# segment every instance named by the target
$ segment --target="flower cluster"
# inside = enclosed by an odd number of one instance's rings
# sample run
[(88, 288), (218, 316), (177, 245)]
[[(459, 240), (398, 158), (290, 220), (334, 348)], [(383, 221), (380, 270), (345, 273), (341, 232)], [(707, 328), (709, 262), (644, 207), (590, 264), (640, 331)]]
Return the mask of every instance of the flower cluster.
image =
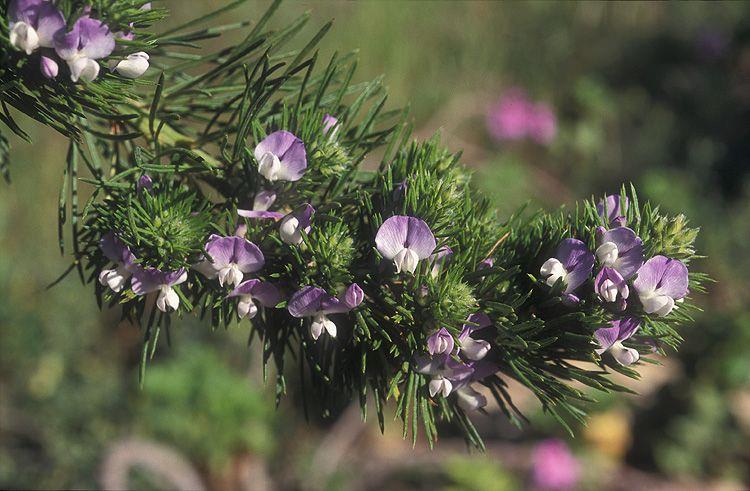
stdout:
[[(220, 288), (233, 287), (225, 296), (227, 301), (237, 301), (237, 314), (239, 319), (256, 317), (259, 305), (272, 309), (283, 300), (281, 290), (271, 282), (256, 278), (248, 279), (247, 275), (258, 272), (265, 267), (265, 256), (257, 245), (246, 238), (247, 225), (240, 225), (232, 236), (210, 235), (202, 248), (206, 253), (190, 267), (208, 280), (216, 280)], [(160, 311), (167, 313), (179, 309), (180, 299), (175, 287), (188, 281), (188, 269), (164, 270), (144, 265), (118, 236), (119, 231), (109, 231), (100, 240), (100, 250), (115, 268), (102, 269), (99, 275), (99, 282), (116, 293), (122, 292), (130, 279), (132, 292), (136, 297), (156, 293), (155, 305)], [(351, 283), (339, 299), (321, 288), (309, 285), (301, 287), (287, 299), (287, 309), (292, 318), (310, 318), (310, 334), (315, 341), (324, 332), (335, 338), (337, 333), (336, 324), (327, 316), (349, 312), (362, 303), (365, 295), (359, 285)], [(307, 167), (307, 153), (304, 143), (292, 133), (281, 130), (270, 134), (256, 145), (254, 154), (258, 172), (269, 185), (279, 181), (294, 182), (302, 178)], [(255, 194), (253, 210), (238, 209), (239, 216), (251, 219), (270, 219), (279, 221), (278, 232), (281, 241), (295, 248), (303, 243), (303, 234), (310, 233), (314, 208), (308, 203), (287, 213), (268, 210), (276, 204), (276, 193), (271, 190), (260, 190)], [(142, 175), (136, 183), (137, 193), (159, 193), (149, 175)], [(330, 130), (335, 124), (335, 118), (327, 114), (323, 120), (323, 132), (331, 138), (335, 134)], [(431, 251), (435, 248), (433, 236)]]
[[(50, 0), (11, 0), (8, 9), (8, 17), (11, 46), (30, 55), (38, 51), (40, 71), (47, 78), (52, 79), (57, 78), (62, 61), (67, 66), (70, 78), (74, 82), (82, 81), (90, 82), (98, 78), (101, 67), (99, 60), (108, 59), (115, 49), (116, 39), (132, 40), (135, 35), (131, 32), (112, 32), (106, 24), (92, 16), (91, 8), (87, 7), (82, 15), (74, 21), (65, 18), (61, 10)], [(144, 74), (149, 66), (149, 55), (143, 51), (127, 55), (124, 59), (108, 61), (110, 69), (127, 78), (137, 78)], [(151, 9), (151, 3), (144, 3), (141, 8), (147, 10)]]
[[(590, 280), (595, 262), (599, 264), (599, 272), (594, 276), (593, 289), (596, 297), (606, 308), (618, 317), (596, 331), (594, 335), (599, 346), (596, 351), (600, 355), (608, 351), (619, 364), (627, 366), (639, 360), (639, 351), (621, 345), (636, 333), (641, 322), (640, 318), (643, 314), (661, 317), (667, 316), (688, 293), (688, 269), (682, 261), (657, 254), (644, 262), (644, 242), (627, 224), (626, 216), (630, 202), (626, 196), (610, 195), (597, 205), (597, 212), (601, 219), (608, 227), (600, 226), (595, 229), (596, 250), (592, 253), (583, 241), (573, 238), (567, 238), (560, 242), (555, 255), (544, 262), (539, 273), (549, 287), (561, 286), (564, 303), (573, 306), (581, 301), (575, 293)], [(635, 290), (636, 296), (631, 295), (631, 289)]]
[[(494, 402), (514, 423), (522, 420), (506, 389), (511, 379), (529, 389), (558, 421), (583, 417), (579, 402), (589, 397), (570, 380), (600, 390), (623, 390), (610, 378), (611, 369), (635, 377), (635, 370), (620, 366), (634, 363), (649, 348), (679, 344), (678, 330), (695, 306), (685, 299), (688, 289), (699, 293), (706, 276), (688, 270), (697, 233), (683, 217), (668, 218), (648, 204), (640, 206), (634, 191), (568, 211), (519, 214), (501, 223), (487, 201), (472, 188), (470, 175), (436, 137), (425, 142), (411, 141), (410, 126), (399, 111), (384, 110), (385, 93), (379, 82), (352, 84), (353, 60), (335, 56), (320, 75), (315, 73), (314, 41), (294, 56), (272, 61), (267, 53), (289, 53), (280, 47), (291, 38), (265, 28), (266, 15), (241, 44), (198, 57), (191, 53), (162, 74), (153, 97), (139, 99), (137, 114), (117, 119), (117, 131), (107, 139), (89, 135), (94, 144), (71, 143), (66, 207), (74, 214), (75, 267), (83, 278), (100, 278), (95, 290), (100, 301), (121, 306), (122, 315), (144, 329), (145, 354), (155, 351), (160, 329), (186, 314), (195, 314), (214, 328), (238, 324), (263, 343), (263, 362), (275, 364), (277, 395), (285, 394), (289, 373), (300, 374), (303, 397), (316, 398), (323, 412), (335, 410), (346, 399), (358, 399), (364, 413), (373, 406), (380, 422), (391, 399), (406, 435), (422, 433), (430, 443), (436, 441), (440, 419), (456, 425), (473, 446), (483, 445), (467, 413)], [(514, 110), (497, 119), (502, 131), (548, 143), (554, 133), (554, 119), (541, 105), (514, 99), (504, 106)], [(137, 10), (146, 2), (115, 0), (108, 11), (122, 4), (121, 17), (65, 8), (127, 31), (131, 19), (146, 22), (159, 12)], [(198, 31), (189, 23), (167, 37), (174, 46), (222, 29)], [(94, 188), (86, 205), (78, 207), (72, 191), (81, 181)], [(116, 89), (126, 83), (108, 76), (91, 89)], [(93, 178), (76, 180), (75, 162), (85, 162)], [(599, 361), (605, 352), (621, 364), (570, 363)], [(150, 46), (133, 41), (121, 37), (123, 46)], [(26, 23), (36, 30), (41, 25), (29, 15)], [(96, 90), (76, 91), (83, 98)]]

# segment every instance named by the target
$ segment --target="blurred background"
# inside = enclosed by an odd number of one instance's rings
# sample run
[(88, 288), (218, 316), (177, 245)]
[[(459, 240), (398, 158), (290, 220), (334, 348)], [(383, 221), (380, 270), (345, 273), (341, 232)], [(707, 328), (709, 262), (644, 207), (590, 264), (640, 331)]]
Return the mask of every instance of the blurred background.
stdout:
[[(622, 182), (632, 181), (643, 196), (703, 227), (698, 248), (708, 257), (698, 266), (718, 281), (700, 301), (705, 311), (684, 332), (684, 348), (659, 366), (643, 366), (641, 380), (631, 384), (640, 396), (598, 395), (589, 424), (572, 440), (520, 389), (516, 401), (533, 422), (526, 430), (515, 429), (493, 410), (474, 418), (489, 447), (485, 455), (469, 454), (459, 437), (447, 431), (434, 452), (402, 441), (396, 423), (382, 437), (373, 422), (360, 423), (358, 409), (307, 422), (293, 382), (279, 410), (274, 410), (272, 387), (265, 387), (257, 351), (247, 348), (248, 324), (215, 333), (188, 319), (172, 330), (172, 346), (161, 345), (140, 390), (137, 371), (141, 334), (114, 311), (98, 311), (93, 294), (72, 275), (52, 290), (44, 290), (69, 264), (58, 248), (56, 206), (66, 142), (59, 136), (23, 120), (36, 143), (32, 146), (13, 140), (12, 186), (0, 182), (0, 488), (213, 489), (484, 489), (748, 489), (750, 480), (750, 166), (750, 3), (608, 3), (288, 2), (274, 21), (278, 26), (310, 9), (314, 18), (305, 32), (310, 36), (326, 19), (335, 18), (334, 27), (322, 44), (322, 55), (360, 49), (359, 81), (385, 74), (392, 107), (410, 104), (419, 137), (427, 137), (439, 130), (450, 149), (464, 149), (464, 162), (475, 170), (475, 185), (490, 196), (503, 218), (524, 203), (546, 208), (617, 190)], [(224, 4), (219, 0), (162, 1), (174, 13), (172, 22), (187, 20)], [(249, 3), (223, 20), (257, 19), (268, 3)], [(225, 45), (241, 35), (235, 33), (216, 43)]]

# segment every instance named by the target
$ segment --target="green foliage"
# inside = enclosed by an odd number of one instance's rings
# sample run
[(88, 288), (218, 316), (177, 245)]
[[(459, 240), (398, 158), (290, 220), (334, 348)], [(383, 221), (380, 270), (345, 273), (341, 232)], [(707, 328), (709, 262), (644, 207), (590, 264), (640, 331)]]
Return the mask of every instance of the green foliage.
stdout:
[(454, 458), (445, 463), (445, 473), (451, 483), (441, 489), (445, 491), (480, 491), (490, 489), (501, 491), (510, 491), (522, 489), (521, 485), (512, 474), (504, 470), (500, 464), (487, 458), (474, 456), (470, 458)]
[(96, 217), (91, 225), (92, 232), (103, 235), (112, 230), (119, 230), (118, 237), (133, 250), (138, 250), (137, 263), (143, 266), (168, 271), (175, 271), (181, 268), (187, 268), (199, 262), (210, 225), (209, 204), (202, 200), (192, 191), (169, 182), (162, 184), (158, 182), (154, 186), (154, 192), (149, 192), (145, 189), (134, 193), (128, 188), (125, 193), (114, 191), (100, 203), (94, 204), (91, 208), (92, 216)]
[(137, 425), (140, 432), (182, 449), (195, 461), (205, 463), (217, 471), (230, 460), (232, 456), (247, 452), (268, 457), (276, 447), (273, 407), (267, 404), (265, 392), (250, 385), (248, 378), (240, 375), (228, 367), (215, 351), (193, 347), (151, 368), (144, 384), (142, 397), (137, 402)]

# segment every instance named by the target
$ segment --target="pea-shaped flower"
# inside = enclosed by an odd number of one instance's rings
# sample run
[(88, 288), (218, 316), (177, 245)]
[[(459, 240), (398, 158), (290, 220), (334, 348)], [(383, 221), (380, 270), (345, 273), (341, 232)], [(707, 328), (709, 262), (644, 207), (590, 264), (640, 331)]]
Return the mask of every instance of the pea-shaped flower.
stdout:
[(251, 319), (255, 317), (258, 311), (256, 301), (265, 307), (273, 307), (279, 303), (281, 297), (278, 290), (273, 284), (255, 279), (250, 279), (239, 284), (228, 296), (228, 298), (239, 298), (238, 307), (238, 315), (240, 319), (247, 317)]
[(173, 287), (187, 281), (187, 271), (181, 269), (171, 272), (165, 272), (152, 268), (140, 268), (134, 272), (132, 283), (132, 290), (137, 295), (145, 295), (149, 293), (159, 291), (156, 301), (156, 305), (162, 312), (175, 311), (179, 306), (179, 297)]
[(419, 261), (430, 257), (437, 245), (435, 238), (428, 225), (421, 219), (409, 216), (394, 216), (387, 219), (379, 228), (375, 238), (377, 249), (385, 259), (393, 261), (397, 273), (403, 271), (414, 273)]
[(595, 279), (595, 290), (598, 295), (604, 302), (611, 303), (617, 302), (621, 310), (626, 306), (625, 301), (629, 295), (629, 289), (626, 281), (618, 271), (612, 268), (604, 267), (598, 274)]
[(72, 82), (76, 82), (80, 79), (89, 82), (97, 78), (100, 70), (100, 65), (96, 60), (105, 58), (111, 54), (115, 46), (115, 39), (108, 26), (98, 20), (85, 16), (78, 19), (70, 32), (60, 31), (55, 35), (55, 49), (59, 57), (66, 61), (70, 70)]
[(282, 218), (279, 227), (279, 233), (282, 241), (290, 245), (299, 245), (303, 242), (301, 231), (305, 230), (305, 233), (309, 233), (311, 229), (311, 222), (315, 209), (309, 204), (305, 204), (300, 208)]
[(256, 219), (269, 219), (278, 220), (285, 217), (284, 213), (272, 211), (268, 211), (275, 201), (277, 196), (274, 191), (266, 190), (261, 190), (255, 195), (252, 210), (240, 209), (237, 210), (239, 216)]
[(675, 306), (675, 301), (684, 298), (688, 292), (688, 268), (680, 261), (659, 255), (647, 260), (638, 271), (638, 275), (633, 284), (646, 313), (653, 314), (662, 317), (670, 313)]
[(9, 39), (12, 46), (29, 54), (39, 48), (51, 48), (54, 44), (54, 37), (57, 32), (65, 28), (65, 20), (62, 14), (53, 3), (47, 0), (11, 0), (8, 6), (9, 30)]
[(304, 287), (295, 293), (289, 301), (287, 308), (290, 314), (295, 318), (311, 317), (310, 334), (316, 341), (324, 330), (332, 337), (337, 337), (337, 327), (328, 315), (347, 312), (355, 308), (363, 301), (364, 293), (357, 284), (352, 283), (341, 298), (334, 297), (321, 288), (310, 286)]
[(110, 65), (110, 70), (115, 71), (123, 77), (135, 79), (143, 75), (149, 69), (149, 55), (145, 52), (137, 52), (129, 55), (124, 59), (118, 62), (114, 60)]
[(595, 350), (597, 354), (601, 355), (605, 352), (609, 351), (615, 360), (620, 364), (626, 366), (636, 362), (639, 358), (639, 354), (637, 350), (623, 346), (622, 342), (632, 337), (639, 327), (640, 321), (634, 318), (624, 318), (626, 319), (612, 321), (609, 327), (599, 329), (595, 331), (594, 336), (600, 347)]
[(117, 266), (113, 269), (105, 269), (100, 272), (99, 278), (99, 282), (116, 292), (120, 292), (129, 278), (137, 267), (134, 263), (135, 257), (127, 246), (118, 239), (112, 232), (104, 235), (100, 241), (100, 247), (105, 256)]
[(258, 172), (270, 181), (297, 181), (302, 177), (307, 167), (307, 160), (305, 146), (301, 139), (289, 132), (281, 130), (270, 134), (255, 147), (254, 155), (258, 165)]
[(570, 238), (562, 240), (558, 246), (555, 257), (549, 259), (540, 267), (540, 273), (549, 286), (553, 286), (560, 279), (565, 286), (564, 293), (567, 299), (572, 302), (577, 302), (578, 298), (572, 293), (590, 277), (594, 262), (594, 256), (580, 240)]
[(454, 341), (453, 337), (446, 328), (443, 327), (436, 331), (428, 337), (427, 342), (428, 351), (430, 355), (445, 354), (450, 354), (454, 348)]
[(597, 242), (600, 244), (596, 250), (596, 255), (599, 261), (603, 266), (615, 269), (621, 276), (627, 280), (633, 277), (643, 263), (643, 245), (642, 241), (635, 233), (632, 229), (625, 227), (619, 227), (605, 231), (602, 226), (597, 229)]
[(265, 263), (264, 255), (255, 244), (242, 237), (234, 236), (223, 237), (211, 234), (205, 248), (210, 258), (193, 267), (210, 279), (218, 278), (220, 285), (239, 285), (242, 281), (245, 274), (261, 270)]
[(454, 389), (456, 387), (468, 382), (474, 370), (471, 366), (459, 361), (455, 360), (449, 355), (440, 355), (432, 357), (419, 357), (416, 361), (416, 368), (419, 373), (432, 376), (428, 388), (431, 398), (440, 393), (443, 397), (448, 397)]
[(464, 325), (461, 333), (458, 338), (459, 350), (459, 354), (470, 360), (475, 361), (480, 360), (485, 357), (490, 350), (490, 343), (485, 340), (475, 339), (471, 336), (475, 332), (491, 326), (492, 323), (489, 317), (483, 313), (476, 313), (470, 315)]

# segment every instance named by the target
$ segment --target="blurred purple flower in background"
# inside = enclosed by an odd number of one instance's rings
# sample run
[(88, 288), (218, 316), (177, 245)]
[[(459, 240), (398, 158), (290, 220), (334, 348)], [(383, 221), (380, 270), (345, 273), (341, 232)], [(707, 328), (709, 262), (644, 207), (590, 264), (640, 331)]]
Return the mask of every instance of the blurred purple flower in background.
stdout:
[(564, 441), (557, 439), (549, 439), (539, 443), (533, 451), (533, 471), (532, 476), (534, 487), (539, 490), (548, 491), (561, 491), (573, 489), (579, 480), (580, 470), (580, 465)]
[(547, 103), (530, 101), (523, 90), (519, 88), (512, 88), (505, 93), (498, 103), (491, 106), (487, 116), (487, 125), (490, 136), (499, 141), (505, 141), (520, 140), (528, 138), (542, 145), (549, 145), (554, 139), (557, 132), (557, 120), (553, 109)]

